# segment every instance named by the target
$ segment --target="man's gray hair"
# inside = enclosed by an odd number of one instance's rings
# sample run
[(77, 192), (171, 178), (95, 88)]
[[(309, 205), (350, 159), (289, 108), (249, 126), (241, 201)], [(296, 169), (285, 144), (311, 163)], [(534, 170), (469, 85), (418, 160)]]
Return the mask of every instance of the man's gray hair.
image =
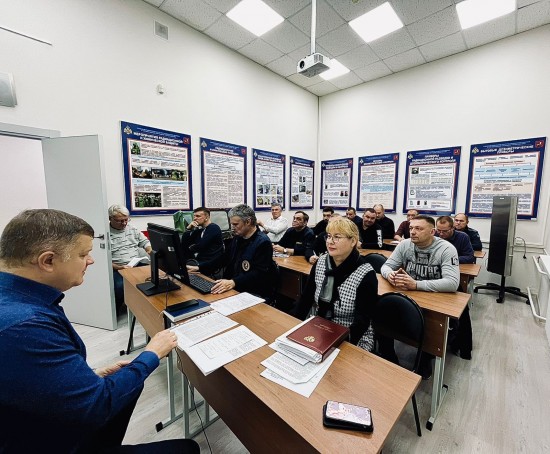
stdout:
[(129, 211), (125, 206), (117, 204), (113, 204), (115, 205), (111, 205), (108, 209), (108, 214), (109, 218), (110, 218), (118, 214), (123, 214), (121, 215), (129, 216)]
[(74, 245), (80, 235), (94, 237), (94, 230), (87, 222), (78, 217), (62, 211), (50, 209), (35, 209), (33, 210), (25, 210), (13, 218), (6, 226), (0, 238), (0, 260), (8, 267), (24, 266), (34, 261), (44, 252), (51, 251), (61, 255), (64, 261), (69, 259), (69, 252)]
[(249, 206), (245, 204), (241, 204), (234, 207), (229, 211), (228, 215), (231, 219), (231, 217), (239, 217), (244, 222), (250, 219), (252, 225), (257, 225), (257, 219), (254, 210)]
[(271, 204), (271, 208), (276, 207), (280, 207), (282, 211), (283, 209), (283, 208), (281, 204), (276, 202)]

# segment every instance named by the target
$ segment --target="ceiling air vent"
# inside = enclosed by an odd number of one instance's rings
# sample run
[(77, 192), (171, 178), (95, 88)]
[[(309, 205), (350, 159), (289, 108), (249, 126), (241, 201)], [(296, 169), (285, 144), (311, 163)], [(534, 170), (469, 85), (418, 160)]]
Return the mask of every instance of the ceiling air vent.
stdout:
[(166, 40), (168, 40), (168, 26), (167, 26), (156, 21), (155, 22), (155, 35), (156, 35)]

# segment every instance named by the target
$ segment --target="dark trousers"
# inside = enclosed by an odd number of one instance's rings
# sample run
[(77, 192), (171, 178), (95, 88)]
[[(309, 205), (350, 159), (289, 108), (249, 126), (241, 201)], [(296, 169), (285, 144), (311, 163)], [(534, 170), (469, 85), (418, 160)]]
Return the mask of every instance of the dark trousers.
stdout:
[(471, 355), (472, 347), (472, 329), (471, 322), (468, 304), (460, 317), (458, 323), (458, 327), (454, 329), (456, 329), (456, 336), (451, 341), (451, 348), (454, 350), (460, 350), (461, 356), (467, 356)]

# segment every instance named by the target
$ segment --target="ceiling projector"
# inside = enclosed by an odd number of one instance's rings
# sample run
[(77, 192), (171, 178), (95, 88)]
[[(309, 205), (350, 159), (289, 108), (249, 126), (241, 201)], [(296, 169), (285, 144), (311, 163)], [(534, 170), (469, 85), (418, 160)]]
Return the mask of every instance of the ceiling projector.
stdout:
[(307, 77), (313, 77), (329, 69), (330, 69), (329, 62), (329, 58), (319, 53), (312, 53), (299, 61), (297, 67), (297, 73), (303, 75)]

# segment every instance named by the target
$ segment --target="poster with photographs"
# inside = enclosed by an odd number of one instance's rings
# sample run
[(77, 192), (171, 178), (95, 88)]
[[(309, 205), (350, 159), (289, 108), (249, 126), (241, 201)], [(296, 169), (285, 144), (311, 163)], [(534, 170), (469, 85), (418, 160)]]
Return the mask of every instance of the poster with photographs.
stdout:
[(396, 203), (399, 157), (399, 153), (391, 153), (382, 155), (359, 157), (358, 162), (358, 177), (357, 210), (363, 210), (367, 208), (371, 208), (376, 204), (382, 204), (386, 212), (393, 213), (396, 211)]
[(246, 203), (246, 165), (247, 147), (209, 139), (200, 138), (202, 177), (202, 196), (203, 206), (210, 208), (231, 208), (239, 204)]
[(272, 203), (279, 203), (284, 209), (285, 179), (285, 165), (286, 159), (285, 155), (252, 148), (253, 162), (253, 172), (254, 210), (259, 211), (270, 211)]
[(291, 156), (290, 159), (290, 178), (291, 182), (290, 203), (290, 209), (313, 209), (314, 185), (314, 178), (315, 162), (313, 161)]
[(455, 212), (456, 198), (461, 150), (460, 146), (407, 152), (406, 171), (406, 181), (403, 208), (404, 212), (411, 209), (416, 209), (420, 214), (437, 215), (449, 215)]
[(345, 209), (351, 205), (351, 187), (353, 164), (353, 158), (345, 158), (347, 159), (330, 160), (321, 162), (321, 208), (327, 207), (332, 207), (335, 209)]
[(518, 208), (517, 215), (518, 219), (537, 219), (546, 137), (471, 145), (470, 160), (466, 209), (467, 215), (475, 217), (491, 217), (493, 196), (518, 196)]
[(126, 205), (132, 216), (143, 215), (172, 214), (178, 210), (192, 210), (191, 177), (191, 136), (184, 134), (121, 121), (121, 133), (125, 180)]

